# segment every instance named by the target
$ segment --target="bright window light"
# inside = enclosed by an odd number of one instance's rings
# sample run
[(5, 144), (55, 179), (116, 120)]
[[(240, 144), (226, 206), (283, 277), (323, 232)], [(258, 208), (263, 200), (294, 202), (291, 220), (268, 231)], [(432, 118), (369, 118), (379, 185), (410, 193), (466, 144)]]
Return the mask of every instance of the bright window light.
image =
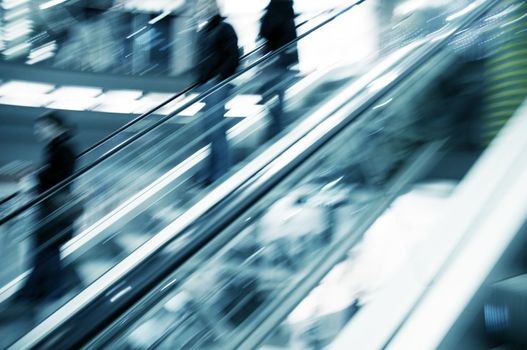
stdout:
[(30, 44), (25, 42), (18, 45), (12, 47), (8, 49), (3, 52), (4, 56), (8, 58), (17, 56), (29, 50), (30, 48)]
[(28, 98), (27, 96), (23, 97), (3, 96), (1, 97), (0, 98), (0, 104), (4, 105), (8, 105), (28, 107), (42, 107), (46, 104), (46, 100), (40, 98)]
[(165, 11), (174, 11), (178, 9), (185, 4), (185, 0), (151, 0), (147, 1), (141, 0), (128, 0), (125, 5), (126, 8), (132, 10), (138, 10), (144, 12), (153, 12), (157, 13)]
[(90, 109), (96, 105), (97, 101), (96, 97), (102, 93), (102, 89), (98, 88), (84, 87), (75, 87), (70, 86), (66, 87), (62, 87), (49, 94), (52, 102), (48, 107), (52, 108), (70, 110), (76, 110), (78, 111)]
[(238, 95), (236, 96), (226, 103), (226, 108), (229, 109), (236, 109), (236, 108), (249, 106), (251, 107), (257, 105), (262, 99), (263, 98), (259, 95)]
[(224, 117), (232, 117), (243, 118), (256, 115), (263, 112), (264, 111), (264, 107), (260, 105), (240, 105), (242, 106), (237, 106), (227, 111), (227, 112)]
[(175, 95), (174, 93), (146, 93), (141, 99), (142, 101), (146, 103), (151, 103), (155, 105), (158, 105)]
[[(166, 115), (173, 112), (182, 107), (198, 96), (198, 94), (194, 93), (190, 93), (192, 94), (185, 95), (171, 102), (167, 105), (159, 110), (158, 113)], [(190, 113), (194, 110), (193, 107), (196, 108), (198, 107), (191, 106), (188, 113)], [(200, 107), (198, 111), (201, 109)]]
[(199, 113), (203, 108), (206, 105), (203, 103), (199, 102), (194, 104), (180, 113), (179, 112), (179, 116), (188, 117), (192, 117)]
[(67, 1), (65, 0), (53, 0), (49, 1), (40, 5), (40, 9), (43, 10), (48, 9), (55, 6), (63, 3)]
[(463, 9), (452, 15), (448, 17), (447, 17), (446, 21), (450, 22), (456, 19), (464, 16), (471, 12), (477, 8), (482, 4), (481, 0), (480, 1), (476, 1), (471, 3)]
[(112, 90), (104, 93), (97, 97), (100, 103), (111, 104), (128, 103), (136, 101), (142, 96), (143, 92), (139, 90)]
[(15, 20), (20, 17), (22, 17), (29, 14), (30, 12), (29, 8), (27, 7), (23, 7), (12, 11), (7, 12), (4, 17), (5, 22), (9, 22)]
[(88, 99), (93, 98), (101, 94), (102, 90), (101, 88), (83, 87), (65, 86), (67, 87), (61, 87), (56, 90), (51, 94), (53, 99), (57, 101), (63, 101), (74, 100), (78, 101), (84, 99)]
[(54, 56), (57, 48), (57, 45), (55, 41), (53, 41), (48, 43), (34, 49), (30, 52), (28, 59), (26, 62), (29, 65), (31, 65), (45, 60)]
[(53, 90), (56, 86), (49, 84), (39, 83), (24, 81), (17, 80), (13, 80), (0, 85), (0, 96), (21, 97), (30, 97), (32, 96), (45, 94)]
[(52, 102), (46, 106), (47, 108), (56, 109), (68, 110), (77, 111), (81, 111), (90, 110), (95, 105), (95, 100), (87, 98), (85, 99), (81, 99), (61, 100), (57, 100)]
[(141, 109), (141, 104), (137, 101), (130, 101), (123, 103), (124, 102), (106, 103), (100, 104), (93, 108), (94, 111), (97, 111), (109, 113), (113, 113), (128, 114), (135, 113), (139, 114)]
[(399, 73), (395, 72), (391, 72), (384, 75), (372, 82), (369, 86), (369, 90), (372, 92), (379, 91), (390, 84), (391, 83), (399, 76)]
[(11, 10), (17, 7), (28, 3), (28, 0), (5, 0), (2, 5), (3, 9), (6, 10)]

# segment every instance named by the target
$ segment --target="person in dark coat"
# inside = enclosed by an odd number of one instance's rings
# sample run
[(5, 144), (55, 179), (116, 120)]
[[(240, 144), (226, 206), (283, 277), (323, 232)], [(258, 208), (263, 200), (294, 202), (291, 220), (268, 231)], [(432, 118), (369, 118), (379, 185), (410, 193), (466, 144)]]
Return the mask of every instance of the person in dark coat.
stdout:
[[(297, 38), (297, 32), (295, 22), (295, 14), (292, 0), (271, 0), (265, 11), (264, 15), (261, 20), (260, 32), (259, 36), (265, 40), (265, 53), (272, 52), (281, 48)], [(277, 65), (284, 69), (299, 63), (297, 48), (295, 47), (281, 54), (279, 59)]]
[[(61, 246), (73, 236), (74, 218), (50, 219), (57, 210), (63, 206), (65, 198), (70, 198), (71, 189), (69, 185), (40, 204), (37, 210), (37, 221), (36, 228), (33, 234), (32, 270), (24, 285), (15, 296), (15, 302), (20, 307), (26, 308), (33, 303), (37, 305), (42, 302), (52, 301), (62, 297), (65, 291), (65, 282), (64, 270), (61, 263), (60, 250)], [(49, 190), (69, 177), (74, 173), (76, 165), (76, 156), (74, 148), (70, 141), (70, 135), (62, 118), (54, 112), (38, 117), (35, 126), (35, 134), (38, 139), (45, 144), (42, 166), (36, 175), (37, 179), (37, 194), (42, 194)]]
[[(239, 66), (240, 58), (237, 35), (232, 26), (220, 15), (219, 10), (215, 1), (208, 1), (202, 11), (201, 16), (207, 19), (205, 26), (198, 32), (198, 81), (205, 92), (223, 80), (232, 76)], [(227, 128), (224, 121), (225, 107), (225, 101), (230, 96), (232, 87), (227, 85), (204, 99), (205, 105), (202, 115), (204, 132), (207, 133), (207, 141), (210, 145), (210, 155), (208, 161), (208, 173), (205, 182), (208, 186), (227, 173), (230, 166), (230, 152), (226, 134)]]
[[(290, 68), (299, 63), (298, 53), (296, 45), (278, 55), (263, 71), (267, 76), (267, 82), (262, 88), (262, 93), (264, 101), (268, 103), (276, 97), (269, 110), (271, 115), (271, 123), (269, 131), (269, 137), (273, 137), (284, 129), (284, 118), (283, 114), (284, 104), (284, 94), (292, 79)], [(271, 0), (262, 17), (259, 36), (265, 41), (264, 49), (265, 53), (270, 53), (280, 49), (297, 38), (297, 33), (295, 23), (295, 14), (292, 0)]]

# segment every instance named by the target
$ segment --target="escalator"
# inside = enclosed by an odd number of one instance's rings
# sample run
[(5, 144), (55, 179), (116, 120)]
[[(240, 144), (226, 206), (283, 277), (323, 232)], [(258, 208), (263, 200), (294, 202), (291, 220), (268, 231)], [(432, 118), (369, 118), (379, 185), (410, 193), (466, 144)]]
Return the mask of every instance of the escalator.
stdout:
[[(148, 229), (152, 236), (68, 302), (13, 344), (12, 348), (147, 348), (255, 348), (261, 345), (287, 316), (348, 253), (393, 201), (426, 175), (428, 169), (442, 157), (449, 129), (438, 130), (436, 123), (450, 110), (425, 108), (437, 91), (437, 80), (460, 59), (451, 43), (493, 6), (496, 1), (483, 1), (450, 16), (451, 20), (442, 29), (399, 49), (383, 61), (365, 77), (348, 83), (291, 129), (288, 134), (252, 158), (180, 215), (165, 215), (170, 221)], [(168, 206), (161, 200), (161, 208)]]
[[(156, 121), (162, 116), (176, 113), (170, 123), (159, 126), (159, 132), (174, 134), (192, 119), (179, 107), (183, 105), (190, 106), (188, 102), (196, 99), (200, 92), (196, 84), (191, 85), (174, 95), (167, 93), (148, 93), (154, 87), (147, 88), (142, 91), (134, 90), (108, 90), (101, 88), (92, 88), (77, 86), (64, 86), (53, 84), (42, 84), (18, 81), (14, 81), (4, 87), (11, 91), (15, 90), (34, 93), (39, 99), (50, 100), (45, 104), (49, 108), (55, 108), (49, 104), (58, 105), (57, 109), (97, 111), (141, 114), (122, 127), (120, 122), (113, 122), (110, 128), (119, 128), (97, 142), (93, 136), (84, 136), (95, 132), (82, 130), (78, 138), (86, 139), (81, 142), (86, 148), (78, 156), (78, 161), (84, 166), (88, 165), (122, 142)], [(315, 27), (337, 13), (341, 9), (331, 9), (307, 18), (303, 18), (296, 27), (300, 35), (310, 31)], [(13, 122), (8, 118), (4, 138), (11, 138), (13, 133), (24, 133), (23, 137), (29, 137), (27, 125)], [(242, 56), (242, 66), (248, 66), (260, 58), (263, 44), (252, 51)], [(12, 203), (8, 203), (17, 193), (2, 195), (0, 205), (12, 210)], [(45, 95), (41, 95), (41, 91), (51, 90), (56, 94), (55, 98)], [(21, 96), (17, 97), (22, 105), (34, 106), (30, 101), (25, 101)], [(234, 111), (233, 120), (237, 121), (247, 115), (235, 115), (240, 111)], [(117, 108), (118, 103), (127, 103), (132, 105), (124, 108)], [(21, 146), (17, 144), (6, 142), (5, 147)], [(96, 119), (89, 122), (97, 124), (106, 122)], [(69, 98), (73, 98), (72, 104), (65, 102)], [(75, 129), (83, 129), (84, 125), (77, 125)], [(98, 116), (108, 119), (114, 115)], [(74, 106), (76, 101), (82, 107)], [(83, 119), (94, 118), (93, 116), (87, 116)], [(99, 132), (97, 137), (102, 138)], [(36, 149), (31, 151), (36, 154)]]
[[(181, 113), (193, 108), (197, 111), (206, 97), (217, 90), (218, 86), (198, 95), (188, 94), (174, 97), (157, 108), (133, 121), (83, 153), (83, 167), (71, 178), (42, 196), (8, 213), (0, 219), (2, 230), (18, 242), (24, 240), (23, 249), (29, 249), (28, 237), (35, 227), (51, 222), (52, 216), (36, 224), (32, 217), (38, 204), (62, 187), (74, 182), (77, 203), (82, 202), (85, 211), (78, 225), (78, 234), (61, 249), (66, 269), (77, 271), (69, 287), (71, 291), (62, 299), (31, 315), (24, 315), (1, 326), (4, 347), (31, 328), (36, 320), (42, 320), (66, 301), (83, 290), (149, 240), (163, 227), (180, 216), (210, 189), (198, 183), (208, 152), (208, 146), (205, 141), (210, 130), (203, 130), (198, 119), (192, 118), (186, 123)], [(252, 161), (261, 151), (274, 144), (266, 139), (267, 112), (265, 106), (259, 104), (258, 85), (251, 81), (274, 56), (268, 55), (247, 66), (228, 82), (235, 86), (229, 103), (235, 107), (219, 128), (227, 128), (233, 156), (236, 163), (235, 170)], [(323, 68), (288, 81), (286, 95), (290, 108), (286, 134), (329, 99), (350, 82), (350, 77), (339, 75), (337, 70)], [(14, 263), (2, 271), (5, 282), (0, 291), (0, 299), (5, 303), (24, 282), (29, 272), (23, 264)], [(309, 39), (311, 33), (344, 20), (355, 6), (350, 5), (336, 13), (327, 13), (312, 24), (307, 23), (296, 44)], [(285, 149), (303, 134), (298, 134), (279, 147)], [(262, 163), (245, 174), (249, 178), (266, 163)], [(170, 109), (166, 117), (155, 113), (160, 108)], [(316, 125), (316, 119), (303, 127), (308, 130)], [(25, 257), (28, 262), (36, 252), (31, 252)], [(58, 215), (68, 208), (62, 208), (52, 215)], [(247, 96), (256, 102), (246, 103)], [(321, 112), (319, 120), (328, 112)], [(178, 125), (172, 122), (178, 117)], [(76, 205), (71, 203), (64, 207)]]

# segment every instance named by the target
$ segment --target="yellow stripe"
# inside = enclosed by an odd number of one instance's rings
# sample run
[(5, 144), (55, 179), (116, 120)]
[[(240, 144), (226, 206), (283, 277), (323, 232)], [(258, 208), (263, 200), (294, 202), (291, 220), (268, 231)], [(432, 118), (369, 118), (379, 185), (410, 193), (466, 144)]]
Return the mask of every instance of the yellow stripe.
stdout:
[(509, 118), (505, 118), (492, 122), (485, 124), (485, 127), (495, 128), (496, 127), (502, 127), (507, 123), (510, 118), (509, 116)]
[(506, 72), (504, 73), (493, 75), (492, 74), (489, 78), (489, 81), (496, 81), (502, 79), (518, 76), (523, 76), (527, 77), (527, 69), (518, 69), (518, 70)]
[(488, 131), (484, 132), (484, 136), (485, 134), (487, 138), (488, 137), (494, 138), (501, 130), (506, 123), (502, 125), (491, 130), (486, 130)]
[(520, 71), (523, 69), (527, 69), (527, 55), (524, 59), (520, 60), (519, 59), (515, 61), (503, 63), (498, 65), (488, 67), (487, 70), (488, 73), (492, 73), (494, 75), (504, 74), (510, 72), (515, 72)]
[(494, 95), (487, 96), (486, 98), (488, 101), (488, 105), (491, 105), (496, 101), (509, 99), (507, 98), (518, 98), (522, 100), (523, 103), (527, 97), (527, 89), (522, 93), (516, 92), (514, 93), (509, 95), (510, 91), (507, 91)]
[[(489, 59), (489, 65), (499, 65), (497, 64), (505, 65), (509, 65), (517, 63), (527, 63), (524, 61), (527, 57), (527, 45), (526, 48), (513, 51), (506, 54), (500, 55), (494, 55), (493, 58)], [(517, 59), (509, 62), (502, 63), (500, 62), (512, 58)], [(521, 55), (525, 55), (521, 57), (516, 57)]]
[(519, 46), (523, 47), (525, 44), (525, 42), (521, 40), (515, 40), (503, 46), (501, 45), (497, 48), (494, 50), (490, 52), (490, 56), (494, 56), (502, 52), (516, 47)]
[(527, 87), (527, 77), (524, 77), (526, 78), (520, 76), (518, 80), (510, 80), (489, 86), (485, 89), (489, 92), (506, 88), (516, 85), (521, 84), (525, 84)]
[(523, 95), (527, 98), (527, 85), (526, 87), (510, 90), (501, 91), (490, 94), (489, 99), (507, 98), (508, 97), (512, 95)]
[[(495, 39), (486, 65), (487, 85), (485, 89), (486, 98), (484, 107), (482, 111), (482, 126), (481, 141), (485, 144), (490, 143), (512, 116), (525, 99), (522, 95), (527, 95), (527, 39), (527, 33), (516, 33), (527, 28), (527, 18), (522, 18), (527, 12), (527, 1), (503, 0), (502, 5), (519, 5), (512, 14), (499, 22), (508, 25), (496, 29), (498, 35)], [(496, 112), (495, 108), (503, 108)]]
[(511, 108), (511, 109), (493, 112), (491, 113), (487, 113), (483, 112), (483, 119), (489, 119), (504, 118), (508, 118), (518, 109), (516, 108)]
[(495, 136), (499, 133), (503, 126), (500, 127), (495, 129), (487, 130), (483, 131), (484, 138), (485, 137), (489, 137), (493, 138)]
[(513, 99), (504, 101), (489, 103), (489, 108), (509, 107), (519, 106), (525, 99), (521, 98), (515, 98), (517, 99)]

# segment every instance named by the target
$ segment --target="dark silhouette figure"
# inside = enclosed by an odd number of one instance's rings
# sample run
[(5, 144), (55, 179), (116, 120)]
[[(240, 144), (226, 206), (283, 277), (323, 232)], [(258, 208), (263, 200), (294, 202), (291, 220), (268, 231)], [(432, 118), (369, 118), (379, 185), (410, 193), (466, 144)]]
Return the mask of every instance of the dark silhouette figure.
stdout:
[[(207, 90), (214, 86), (221, 81), (230, 77), (235, 73), (240, 61), (240, 55), (238, 47), (238, 38), (232, 26), (226, 22), (224, 17), (220, 15), (214, 2), (210, 2), (206, 11), (209, 18), (206, 24), (198, 34), (199, 59), (197, 67), (199, 76), (198, 81), (202, 86), (202, 90)], [(210, 145), (210, 155), (208, 161), (208, 174), (204, 184), (209, 185), (228, 172), (230, 165), (230, 151), (226, 135), (227, 127), (223, 121), (225, 112), (225, 100), (230, 96), (232, 87), (228, 85), (216, 91), (211, 95), (204, 99), (206, 105), (203, 111), (203, 130), (207, 135), (207, 141)]]
[[(4, 317), (7, 314), (18, 316), (41, 303), (56, 300), (63, 296), (66, 290), (66, 280), (72, 276), (68, 276), (61, 263), (60, 250), (61, 246), (73, 236), (73, 227), (76, 216), (70, 215), (70, 210), (57, 215), (57, 210), (72, 200), (71, 187), (66, 187), (38, 205), (36, 228), (33, 233), (33, 249), (31, 255), (32, 270), (24, 285), (15, 296), (15, 303), (2, 313)], [(35, 124), (35, 134), (38, 139), (45, 144), (42, 166), (37, 174), (37, 193), (42, 194), (69, 177), (75, 172), (76, 158), (74, 149), (70, 142), (70, 134), (67, 130), (63, 119), (55, 113), (50, 113), (38, 118)]]
[[(294, 46), (280, 53), (277, 58), (270, 63), (263, 71), (267, 76), (267, 81), (262, 88), (262, 93), (264, 101), (271, 104), (269, 109), (271, 116), (271, 124), (269, 130), (269, 137), (273, 137), (284, 129), (284, 94), (292, 79), (292, 74), (289, 69), (299, 63), (297, 48), (295, 44)], [(265, 40), (265, 52), (268, 53), (278, 50), (297, 38), (296, 26), (294, 20), (296, 16), (294, 12), (292, 0), (271, 0), (261, 20), (260, 37)]]

